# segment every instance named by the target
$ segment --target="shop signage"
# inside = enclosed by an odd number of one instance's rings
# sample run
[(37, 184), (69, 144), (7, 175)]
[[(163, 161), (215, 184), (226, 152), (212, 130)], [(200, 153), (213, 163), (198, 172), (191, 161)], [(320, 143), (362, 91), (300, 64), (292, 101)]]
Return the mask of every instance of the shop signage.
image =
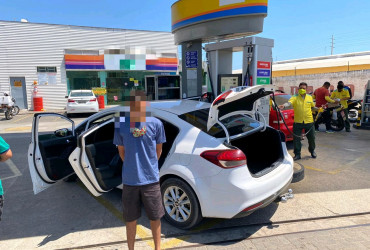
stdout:
[(41, 85), (46, 85), (53, 84), (51, 85), (57, 84), (56, 77), (56, 73), (46, 72), (39, 72), (38, 75), (38, 84)]
[(186, 68), (197, 68), (198, 66), (198, 51), (188, 51), (185, 53), (186, 59), (185, 57), (186, 63)]
[(257, 78), (257, 85), (269, 85), (270, 83), (270, 78)]
[(22, 87), (22, 82), (20, 81), (14, 81), (14, 87)]
[(260, 69), (270, 69), (271, 67), (271, 62), (259, 61), (257, 63), (257, 68)]
[(103, 95), (105, 95), (107, 93), (106, 88), (92, 88), (93, 93), (98, 96)]
[(257, 72), (257, 76), (260, 77), (269, 77), (271, 76), (271, 72), (270, 70), (266, 70), (258, 69)]

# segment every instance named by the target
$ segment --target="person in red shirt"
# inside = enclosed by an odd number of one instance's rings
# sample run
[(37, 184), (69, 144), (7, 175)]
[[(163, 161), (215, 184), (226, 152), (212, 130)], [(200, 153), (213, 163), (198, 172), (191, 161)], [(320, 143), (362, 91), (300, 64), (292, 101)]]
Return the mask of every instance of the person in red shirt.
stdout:
[[(330, 84), (329, 82), (325, 82), (322, 87), (319, 88), (314, 91), (313, 97), (315, 98), (316, 102), (316, 107), (319, 108), (328, 103), (335, 103), (335, 101), (330, 98), (329, 87), (330, 89)], [(330, 112), (325, 111), (322, 114), (326, 127), (326, 132), (328, 133), (332, 133), (334, 132), (331, 127), (331, 121)], [(316, 131), (319, 131), (319, 125), (316, 121), (315, 123), (315, 127)]]

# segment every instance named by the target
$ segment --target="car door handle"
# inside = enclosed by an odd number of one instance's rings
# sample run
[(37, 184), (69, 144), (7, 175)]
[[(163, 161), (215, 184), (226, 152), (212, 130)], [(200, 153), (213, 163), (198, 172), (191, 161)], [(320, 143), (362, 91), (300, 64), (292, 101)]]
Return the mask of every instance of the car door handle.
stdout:
[(70, 143), (70, 140), (67, 139), (66, 142), (69, 143)]

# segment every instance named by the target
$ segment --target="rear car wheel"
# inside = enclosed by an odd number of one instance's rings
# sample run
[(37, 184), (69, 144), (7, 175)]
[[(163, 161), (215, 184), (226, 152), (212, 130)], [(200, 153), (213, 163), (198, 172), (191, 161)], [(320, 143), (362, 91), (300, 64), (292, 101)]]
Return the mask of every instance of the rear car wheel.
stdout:
[(197, 225), (203, 218), (201, 214), (200, 206), (196, 196), (194, 192), (190, 186), (181, 179), (173, 178), (169, 178), (162, 183), (161, 186), (162, 199), (163, 201), (165, 212), (165, 217), (168, 222), (176, 227), (183, 229), (188, 229), (193, 227)]

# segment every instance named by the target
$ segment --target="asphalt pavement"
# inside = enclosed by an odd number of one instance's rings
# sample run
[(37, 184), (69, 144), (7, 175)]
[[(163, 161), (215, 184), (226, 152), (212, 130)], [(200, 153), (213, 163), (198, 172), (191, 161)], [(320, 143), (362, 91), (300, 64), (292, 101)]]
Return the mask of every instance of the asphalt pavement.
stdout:
[[(162, 222), (162, 248), (214, 249), (366, 249), (370, 248), (370, 131), (352, 129), (351, 133), (341, 132), (330, 134), (322, 132), (316, 134), (318, 159), (312, 159), (307, 149), (307, 141), (303, 140), (302, 159), (297, 162), (305, 167), (305, 178), (300, 182), (291, 184), (295, 197), (286, 203), (272, 204), (244, 218), (226, 220), (222, 219), (206, 219), (194, 230), (181, 230), (173, 227), (164, 220)], [(0, 174), (5, 190), (5, 203), (3, 219), (0, 223), (0, 249), (126, 249), (125, 223), (122, 218), (121, 194), (119, 190), (114, 190), (100, 197), (93, 197), (80, 182), (61, 182), (34, 196), (27, 161), (27, 154), (33, 113), (23, 112), (10, 121), (0, 118), (0, 134), (10, 143), (14, 157), (6, 163), (0, 163)], [(150, 229), (149, 222), (144, 215), (139, 221), (137, 233), (137, 249), (153, 249)], [(52, 132), (60, 124), (51, 119), (44, 129)], [(87, 117), (74, 117), (76, 125)], [(289, 151), (292, 154), (292, 143), (287, 143)]]

